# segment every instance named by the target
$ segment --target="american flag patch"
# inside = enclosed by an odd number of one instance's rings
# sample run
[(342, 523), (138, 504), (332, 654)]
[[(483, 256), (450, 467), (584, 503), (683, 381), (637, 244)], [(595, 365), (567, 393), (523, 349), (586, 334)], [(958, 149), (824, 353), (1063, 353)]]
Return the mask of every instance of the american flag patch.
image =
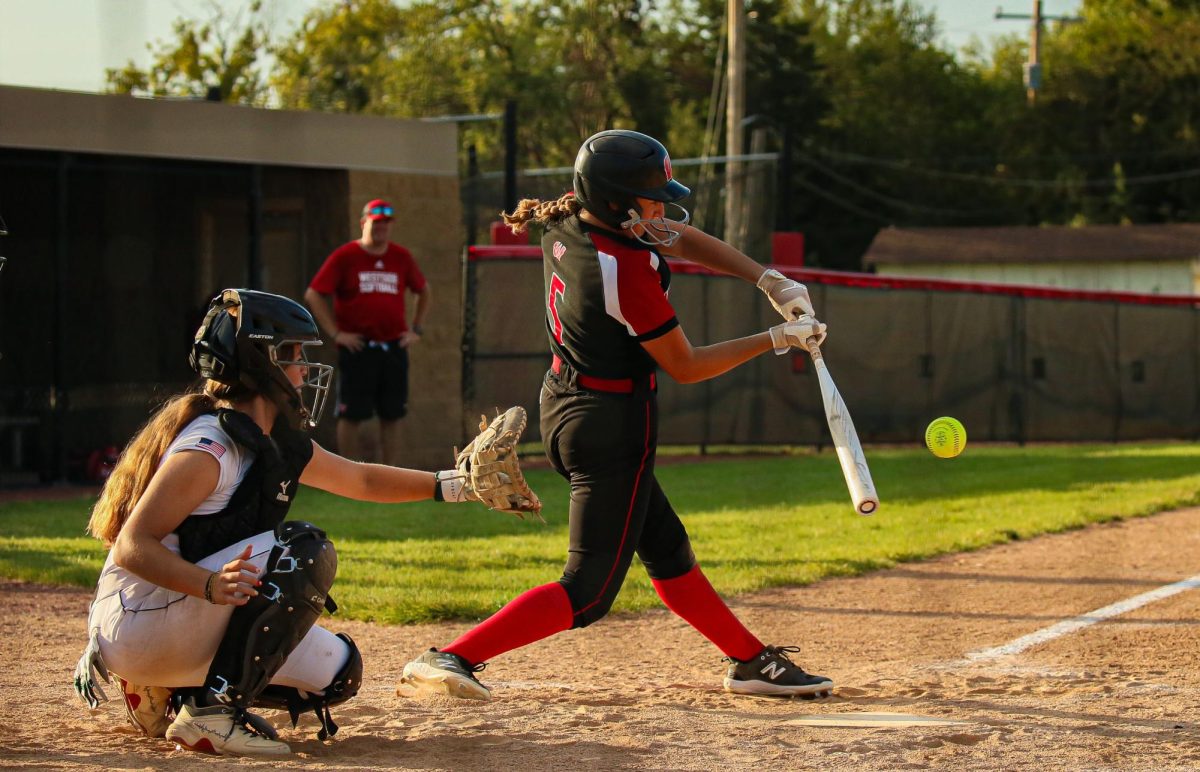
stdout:
[(225, 447), (219, 443), (211, 439), (206, 438), (202, 438), (197, 441), (196, 446), (211, 453), (218, 459), (222, 457), (226, 451)]

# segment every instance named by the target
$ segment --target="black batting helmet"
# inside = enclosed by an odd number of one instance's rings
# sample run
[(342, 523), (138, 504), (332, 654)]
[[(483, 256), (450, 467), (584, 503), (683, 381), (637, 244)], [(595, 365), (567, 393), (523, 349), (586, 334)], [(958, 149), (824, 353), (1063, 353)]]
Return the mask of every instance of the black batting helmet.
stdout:
[(586, 210), (606, 224), (618, 229), (628, 218), (628, 210), (638, 208), (635, 199), (639, 197), (670, 203), (677, 202), (690, 194), (691, 190), (674, 179), (668, 152), (659, 141), (647, 135), (632, 130), (606, 130), (593, 135), (582, 144), (575, 161), (573, 183), (575, 197)]
[[(304, 347), (321, 344), (318, 327), (309, 311), (299, 303), (279, 295), (244, 289), (226, 289), (213, 298), (204, 320), (196, 333), (188, 363), (201, 376), (223, 384), (243, 386), (270, 399), (295, 428), (315, 428), (321, 414), (332, 378), (333, 366), (309, 361)], [(298, 364), (306, 369), (300, 388), (293, 385), (284, 368)], [(294, 347), (299, 347), (299, 358), (293, 358)]]

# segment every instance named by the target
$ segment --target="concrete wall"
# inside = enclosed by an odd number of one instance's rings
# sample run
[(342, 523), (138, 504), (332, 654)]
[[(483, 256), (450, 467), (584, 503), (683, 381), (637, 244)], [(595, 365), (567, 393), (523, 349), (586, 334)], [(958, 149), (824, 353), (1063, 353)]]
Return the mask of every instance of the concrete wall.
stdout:
[(396, 173), (457, 174), (456, 127), (452, 124), (367, 116), (260, 109), (200, 100), (149, 99), (118, 95), (102, 95), (0, 86), (0, 147), (272, 165), (389, 171)]
[(1062, 289), (1105, 291), (1123, 291), (1152, 294), (1200, 294), (1200, 260), (1175, 260), (1171, 261), (1152, 261), (1088, 263), (968, 263), (954, 264), (944, 263), (878, 264), (878, 274), (891, 276), (939, 278), (952, 280), (1010, 284), (1038, 285)]
[[(186, 347), (209, 297), (221, 287), (254, 284), (252, 212), (259, 211), (257, 274), (263, 289), (298, 298), (325, 257), (338, 245), (358, 236), (361, 205), (373, 197), (388, 197), (401, 211), (392, 236), (413, 251), (435, 294), (424, 341), (414, 350), (408, 466), (445, 469), (453, 444), (461, 445), (461, 252), (464, 240), (458, 182), (457, 127), (453, 124), (364, 116), (264, 110), (192, 100), (145, 99), (0, 86), (0, 199), (12, 234), (4, 244), (9, 261), (0, 288), (0, 306), (23, 317), (36, 311), (37, 337), (1, 326), (0, 415), (26, 415), (37, 420), (21, 464), (0, 451), (0, 483), (9, 464), (48, 480), (70, 476), (71, 457), (109, 443), (122, 446), (146, 417), (151, 401), (183, 388), (193, 376), (186, 365)], [(331, 408), (317, 430), (318, 441), (330, 448), (337, 446)], [(101, 324), (88, 324), (86, 316), (98, 307), (118, 309), (132, 320), (107, 312)], [(328, 345), (321, 358), (335, 363), (337, 353)]]

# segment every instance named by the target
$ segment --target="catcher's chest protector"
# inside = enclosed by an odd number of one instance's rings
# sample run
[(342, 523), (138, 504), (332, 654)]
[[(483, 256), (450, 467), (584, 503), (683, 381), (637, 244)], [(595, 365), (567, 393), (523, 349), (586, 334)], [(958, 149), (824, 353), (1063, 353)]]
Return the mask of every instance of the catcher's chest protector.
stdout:
[(299, 487), (299, 476), (312, 457), (312, 443), (307, 434), (290, 428), (282, 421), (277, 421), (270, 436), (264, 434), (249, 416), (235, 410), (221, 409), (216, 412), (221, 426), (240, 446), (256, 452), (255, 460), (223, 510), (212, 515), (189, 516), (176, 528), (183, 558), (194, 563), (238, 541), (271, 530), (284, 521)]

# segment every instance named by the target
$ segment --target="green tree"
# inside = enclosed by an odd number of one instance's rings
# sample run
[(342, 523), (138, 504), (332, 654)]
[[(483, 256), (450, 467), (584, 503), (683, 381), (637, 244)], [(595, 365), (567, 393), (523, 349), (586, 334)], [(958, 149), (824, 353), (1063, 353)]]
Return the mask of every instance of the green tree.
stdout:
[(1107, 185), (1089, 185), (1073, 192), (1072, 211), (1056, 212), (1047, 206), (1047, 216), (1093, 222), (1161, 222), (1196, 219), (1200, 212), (1200, 126), (1200, 4), (1178, 0), (1087, 0), (1082, 7), (1083, 22), (1053, 30), (1046, 45), (1046, 83), (1035, 110), (1042, 119), (1037, 136), (1043, 146), (1069, 140), (1074, 157), (1061, 163), (1085, 180), (1109, 180)]
[(309, 12), (295, 32), (272, 50), (276, 61), (270, 80), (283, 108), (374, 114), (402, 114), (403, 107), (389, 100), (386, 86), (390, 73), (398, 67), (406, 40), (405, 12), (386, 0), (349, 0), (318, 7)]
[(992, 95), (983, 117), (991, 132), (999, 161), (988, 183), (1004, 196), (1006, 210), (1015, 213), (1008, 222), (1028, 224), (1064, 224), (1160, 222), (1196, 219), (1200, 157), (1196, 127), (1195, 95), (1200, 91), (1200, 69), (1195, 41), (1200, 33), (1200, 8), (1193, 3), (1158, 0), (1088, 0), (1082, 5), (1080, 23), (1048, 25), (1043, 38), (1043, 84), (1033, 105), (1026, 102), (1021, 70), (1028, 56), (1027, 42), (1017, 34), (1000, 40), (989, 59), (974, 53), (970, 65), (978, 69)]
[[(660, 82), (667, 81), (659, 48), (664, 28), (649, 14), (650, 4), (633, 0), (499, 0), (410, 3), (400, 8), (384, 0), (357, 0), (312, 11), (295, 33), (275, 50), (277, 65), (271, 80), (284, 106), (419, 117), (459, 114), (498, 114), (509, 99), (517, 101), (520, 122), (519, 144), (523, 166), (541, 166), (570, 163), (582, 136), (610, 126), (638, 126), (660, 134), (669, 124), (670, 103), (661, 96)], [(464, 124), (464, 138), (477, 146), (486, 162), (498, 162), (501, 149), (497, 125)]]
[[(123, 68), (105, 70), (109, 92), (143, 96), (205, 98), (214, 89), (222, 101), (263, 106), (268, 102), (268, 91), (259, 63), (260, 53), (266, 49), (270, 37), (260, 16), (261, 0), (254, 0), (246, 8), (230, 17), (214, 2), (210, 20), (178, 19), (173, 24), (174, 39), (146, 46), (152, 56), (152, 63), (144, 70), (130, 60)], [(244, 13), (250, 18), (243, 22)]]
[[(1200, 100), (1200, 7), (1192, 0), (1084, 0), (1081, 24), (1047, 26), (1043, 40), (1044, 84), (1034, 105), (1027, 104), (1021, 75), (1028, 44), (1016, 33), (1000, 40), (988, 54), (979, 45), (958, 54), (940, 46), (936, 16), (913, 0), (747, 0), (747, 113), (773, 136), (772, 150), (783, 150), (785, 137), (795, 152), (782, 189), (795, 191), (782, 222), (806, 232), (815, 264), (852, 269), (880, 226), (1173, 221), (1200, 217)], [(511, 99), (519, 110), (518, 160), (521, 167), (569, 166), (582, 137), (606, 127), (636, 128), (664, 139), (676, 157), (724, 153), (724, 117), (717, 98), (723, 67), (726, 0), (331, 0), (312, 10), (292, 33), (270, 48), (257, 1), (249, 4), (249, 19), (223, 17), (217, 5), (209, 22), (178, 20), (173, 41), (156, 43), (152, 66), (109, 71), (110, 89), (130, 93), (198, 97), (215, 87), (229, 101), (414, 118), (464, 114), (500, 114)], [(500, 169), (504, 151), (499, 121), (462, 123), (463, 146), (475, 145), (484, 170)], [(261, 70), (264, 49), (275, 57), (268, 82)], [(556, 194), (566, 181), (560, 178), (542, 190), (521, 193)]]
[(909, 1), (875, 2), (868, 0), (802, 0), (800, 13), (810, 26), (817, 65), (815, 87), (829, 105), (801, 134), (809, 141), (800, 148), (796, 184), (802, 189), (793, 218), (806, 234), (813, 262), (831, 268), (858, 268), (860, 257), (879, 228), (889, 225), (958, 225), (1000, 221), (1003, 216), (993, 191), (951, 176), (923, 174), (915, 169), (952, 160), (988, 167), (994, 157), (987, 126), (981, 119), (993, 95), (980, 73), (959, 63), (954, 54), (939, 45), (936, 16)]

